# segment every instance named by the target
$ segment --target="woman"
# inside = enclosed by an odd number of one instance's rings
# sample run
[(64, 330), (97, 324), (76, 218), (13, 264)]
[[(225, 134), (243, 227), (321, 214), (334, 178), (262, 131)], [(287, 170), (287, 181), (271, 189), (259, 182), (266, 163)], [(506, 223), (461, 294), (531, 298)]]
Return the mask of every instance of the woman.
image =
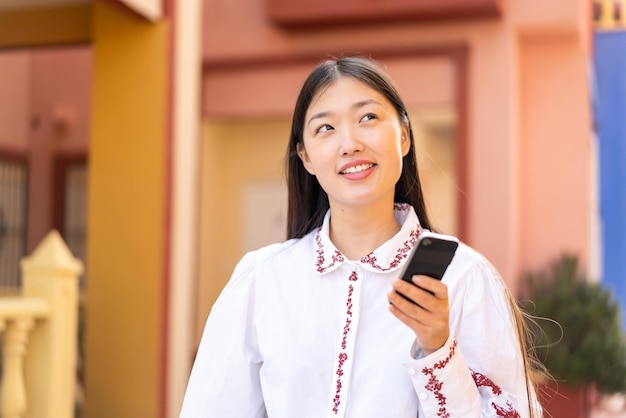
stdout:
[(430, 228), (417, 170), (413, 136), (407, 112), (392, 82), (371, 59), (352, 57), (323, 62), (308, 76), (297, 99), (287, 153), (288, 205), (288, 241), (248, 253), (238, 264), (231, 278), (210, 313), (190, 379), (180, 417), (252, 418), (337, 417), (365, 418), (466, 417), (540, 417), (540, 411), (532, 385), (519, 311), (495, 269), (479, 254), (461, 243), (442, 281), (423, 276), (413, 276), (414, 285), (398, 279), (421, 230)]

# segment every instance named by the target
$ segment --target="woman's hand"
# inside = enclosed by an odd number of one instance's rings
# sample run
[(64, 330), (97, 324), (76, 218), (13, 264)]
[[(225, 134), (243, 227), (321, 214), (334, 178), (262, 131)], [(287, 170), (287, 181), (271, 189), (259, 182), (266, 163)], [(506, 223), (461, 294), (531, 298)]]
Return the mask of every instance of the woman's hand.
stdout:
[[(449, 324), (449, 313), (448, 290), (446, 285), (440, 281), (423, 275), (415, 275), (412, 279), (416, 286), (399, 279), (395, 280), (392, 285), (394, 289), (388, 295), (390, 304), (389, 309), (395, 316), (414, 331), (419, 345), (427, 355), (442, 347), (448, 339), (450, 331)], [(411, 300), (415, 303), (406, 300), (402, 295)]]

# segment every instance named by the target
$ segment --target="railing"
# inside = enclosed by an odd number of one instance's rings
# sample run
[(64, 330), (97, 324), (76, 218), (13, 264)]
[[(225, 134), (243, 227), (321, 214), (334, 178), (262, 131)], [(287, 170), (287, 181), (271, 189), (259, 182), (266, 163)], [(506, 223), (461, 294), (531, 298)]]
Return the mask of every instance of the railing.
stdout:
[(0, 386), (0, 418), (70, 418), (74, 416), (75, 370), (77, 343), (78, 299), (78, 277), (82, 271), (82, 263), (73, 256), (57, 232), (52, 230), (31, 255), (22, 259), (22, 291), (20, 296), (0, 298), (0, 331), (3, 337), (2, 378)]
[(595, 27), (602, 29), (619, 29), (623, 30), (626, 29), (626, 0), (595, 0), (593, 6)]

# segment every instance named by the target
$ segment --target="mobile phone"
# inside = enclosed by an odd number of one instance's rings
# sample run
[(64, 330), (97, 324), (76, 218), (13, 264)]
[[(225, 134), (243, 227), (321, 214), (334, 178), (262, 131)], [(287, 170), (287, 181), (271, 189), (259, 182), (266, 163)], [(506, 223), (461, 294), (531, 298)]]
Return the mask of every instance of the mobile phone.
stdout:
[(454, 256), (459, 243), (457, 237), (432, 232), (428, 230), (424, 230), (419, 236), (412, 255), (402, 275), (402, 279), (412, 284), (412, 276), (417, 275), (425, 275), (440, 280), (443, 276), (447, 268)]

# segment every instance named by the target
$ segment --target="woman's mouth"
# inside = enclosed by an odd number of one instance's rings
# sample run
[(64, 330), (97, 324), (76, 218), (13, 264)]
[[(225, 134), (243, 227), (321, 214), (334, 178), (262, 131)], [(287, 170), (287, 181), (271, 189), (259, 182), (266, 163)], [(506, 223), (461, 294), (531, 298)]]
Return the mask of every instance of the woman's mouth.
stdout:
[(370, 163), (366, 164), (361, 164), (354, 166), (349, 167), (340, 172), (340, 174), (352, 174), (361, 172), (366, 170), (374, 166), (374, 164), (373, 163)]

